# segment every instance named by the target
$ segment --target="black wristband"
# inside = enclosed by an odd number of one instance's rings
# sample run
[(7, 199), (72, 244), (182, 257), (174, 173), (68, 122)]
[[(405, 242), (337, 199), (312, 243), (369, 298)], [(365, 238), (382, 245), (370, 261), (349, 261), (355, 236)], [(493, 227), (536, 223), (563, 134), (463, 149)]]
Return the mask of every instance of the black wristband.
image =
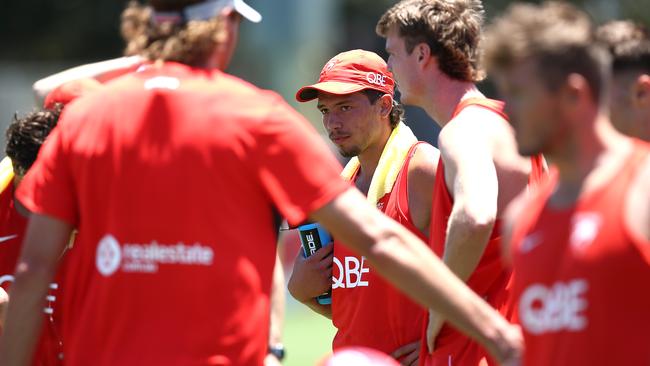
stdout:
[(280, 343), (272, 345), (269, 345), (268, 349), (268, 353), (273, 355), (274, 356), (280, 361), (282, 361), (285, 357), (286, 353), (283, 344)]

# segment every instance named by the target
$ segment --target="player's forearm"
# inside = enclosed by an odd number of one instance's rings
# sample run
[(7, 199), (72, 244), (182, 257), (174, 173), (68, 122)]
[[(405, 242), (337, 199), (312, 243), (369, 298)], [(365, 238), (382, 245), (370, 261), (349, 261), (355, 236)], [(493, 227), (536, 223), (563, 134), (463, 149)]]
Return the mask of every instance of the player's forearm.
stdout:
[(456, 276), (466, 282), (477, 267), (482, 257), (494, 227), (495, 218), (489, 217), (481, 220), (477, 220), (461, 210), (454, 210), (448, 223), (447, 235), (443, 257), (443, 261)]
[(309, 299), (301, 302), (308, 307), (313, 311), (331, 320), (332, 318), (332, 312), (331, 305), (325, 305), (318, 303), (316, 299)]
[(27, 265), (23, 262), (18, 267), (15, 277), (15, 281), (12, 285), (10, 302), (7, 314), (8, 315), (0, 342), (0, 366), (24, 366), (29, 365), (43, 319), (42, 313), (48, 286), (53, 276), (53, 270), (49, 269), (44, 266), (32, 265)]
[(284, 320), (285, 308), (285, 300), (284, 273), (281, 261), (279, 260), (279, 256), (276, 256), (276, 261), (274, 269), (272, 290), (271, 295), (271, 308), (270, 321), (269, 344), (278, 344), (282, 343), (282, 329)]
[(135, 66), (142, 62), (141, 56), (133, 56), (129, 57), (124, 57), (93, 63), (87, 64), (71, 68), (43, 78), (37, 81), (33, 85), (33, 90), (40, 105), (50, 92), (61, 85), (71, 81), (87, 78), (100, 78), (105, 75), (111, 73), (121, 70), (125, 70)]
[(518, 349), (506, 336), (512, 334), (513, 329), (499, 314), (473, 292), (445, 266), (419, 238), (399, 224), (385, 216), (369, 205), (361, 193), (354, 189), (350, 189), (325, 206), (313, 213), (313, 217), (329, 230), (339, 241), (367, 258), (378, 272), (406, 294), (426, 308), (432, 308), (466, 334), (482, 343), (499, 359), (503, 358), (503, 353)]
[(503, 334), (509, 330), (510, 325), (493, 309), (473, 292), (458, 278), (422, 243), (412, 234), (395, 223), (382, 225), (389, 231), (382, 240), (367, 253), (369, 260), (381, 275), (388, 279), (414, 299), (425, 306), (435, 310), (466, 334), (484, 344), (486, 348), (498, 354), (503, 341)]

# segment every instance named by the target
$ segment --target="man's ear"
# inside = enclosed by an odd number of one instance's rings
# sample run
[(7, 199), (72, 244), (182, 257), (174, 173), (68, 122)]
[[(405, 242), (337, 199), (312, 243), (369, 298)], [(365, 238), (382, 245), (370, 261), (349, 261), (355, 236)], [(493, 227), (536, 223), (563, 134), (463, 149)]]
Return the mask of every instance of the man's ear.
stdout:
[(380, 98), (378, 102), (380, 103), (380, 113), (382, 117), (385, 117), (390, 116), (393, 106), (393, 100), (392, 96), (388, 94), (383, 94)]
[(564, 115), (569, 116), (570, 120), (577, 121), (581, 121), (585, 119), (579, 117), (584, 114), (584, 107), (590, 103), (596, 103), (589, 83), (584, 76), (576, 73), (572, 73), (567, 75), (562, 85), (553, 93), (557, 96), (561, 110)]
[(416, 55), (418, 63), (423, 65), (429, 62), (429, 60), (431, 56), (431, 50), (428, 44), (427, 44), (423, 42), (418, 44), (414, 47), (414, 48), (413, 52), (417, 54)]
[(650, 108), (650, 75), (646, 74), (641, 74), (635, 80), (632, 87), (633, 105), (639, 108)]

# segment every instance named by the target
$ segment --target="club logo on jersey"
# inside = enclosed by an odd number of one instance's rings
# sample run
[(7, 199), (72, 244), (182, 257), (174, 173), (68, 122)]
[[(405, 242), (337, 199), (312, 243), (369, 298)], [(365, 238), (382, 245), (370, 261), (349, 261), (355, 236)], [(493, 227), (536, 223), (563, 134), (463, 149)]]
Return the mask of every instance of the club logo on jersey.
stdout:
[(333, 276), (332, 278), (333, 282), (332, 289), (344, 288), (367, 287), (369, 283), (363, 279), (363, 274), (369, 272), (370, 270), (365, 264), (365, 257), (362, 256), (360, 260), (356, 257), (352, 256), (345, 256), (343, 263), (336, 257), (333, 258), (333, 262), (337, 269), (333, 271)]
[(582, 278), (566, 282), (558, 282), (548, 287), (542, 284), (532, 284), (527, 287), (520, 298), (519, 307), (520, 321), (525, 330), (532, 334), (538, 335), (544, 333), (564, 331), (577, 332), (583, 330), (587, 325), (587, 319), (584, 313), (588, 306), (586, 295), (588, 288), (588, 282)]
[(325, 65), (321, 73), (321, 76), (327, 73), (333, 69), (338, 62), (338, 59), (332, 59)]
[(166, 89), (173, 90), (177, 89), (180, 85), (180, 80), (174, 77), (162, 76), (157, 76), (146, 80), (144, 84), (144, 88), (148, 90), (157, 89)]
[(113, 235), (107, 234), (99, 241), (96, 252), (96, 267), (103, 276), (110, 276), (120, 269), (125, 272), (157, 273), (160, 265), (177, 265), (210, 266), (213, 262), (214, 253), (212, 248), (198, 243), (187, 245), (181, 242), (174, 244), (161, 244), (154, 240), (150, 243), (144, 244), (126, 243), (121, 245)]
[(599, 232), (602, 222), (602, 217), (596, 213), (576, 213), (572, 219), (572, 230), (570, 240), (570, 244), (573, 249), (580, 250), (584, 249), (593, 243)]
[(368, 72), (366, 75), (366, 80), (371, 84), (382, 86), (386, 86), (385, 81), (386, 76), (380, 73)]
[(541, 233), (540, 232), (536, 232), (527, 236), (521, 241), (521, 245), (519, 246), (519, 250), (523, 253), (527, 253), (529, 252), (538, 246), (543, 243), (543, 237)]
[(103, 236), (99, 243), (96, 254), (96, 265), (99, 272), (104, 276), (110, 276), (118, 269), (121, 262), (121, 256), (122, 258), (121, 249), (119, 243), (111, 234)]

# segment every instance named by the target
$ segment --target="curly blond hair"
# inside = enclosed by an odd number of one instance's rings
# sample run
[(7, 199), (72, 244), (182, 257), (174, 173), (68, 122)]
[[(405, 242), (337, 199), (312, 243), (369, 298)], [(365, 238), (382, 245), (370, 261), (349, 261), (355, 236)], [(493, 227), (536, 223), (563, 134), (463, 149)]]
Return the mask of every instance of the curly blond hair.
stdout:
[(204, 21), (174, 22), (155, 22), (153, 18), (153, 9), (149, 6), (145, 6), (133, 1), (127, 5), (121, 16), (121, 33), (127, 44), (124, 52), (126, 56), (139, 55), (149, 60), (174, 61), (193, 66), (200, 66), (208, 60), (217, 45), (225, 41), (225, 26), (222, 18), (217, 17)]
[(451, 78), (462, 81), (477, 82), (484, 78), (485, 74), (480, 67), (480, 48), (481, 34), (484, 15), (484, 10), (480, 0), (403, 0), (396, 4), (384, 13), (376, 25), (376, 33), (384, 38), (392, 28), (396, 26), (400, 36), (405, 39), (406, 51), (410, 54), (418, 43), (426, 43), (437, 60), (441, 71)]

